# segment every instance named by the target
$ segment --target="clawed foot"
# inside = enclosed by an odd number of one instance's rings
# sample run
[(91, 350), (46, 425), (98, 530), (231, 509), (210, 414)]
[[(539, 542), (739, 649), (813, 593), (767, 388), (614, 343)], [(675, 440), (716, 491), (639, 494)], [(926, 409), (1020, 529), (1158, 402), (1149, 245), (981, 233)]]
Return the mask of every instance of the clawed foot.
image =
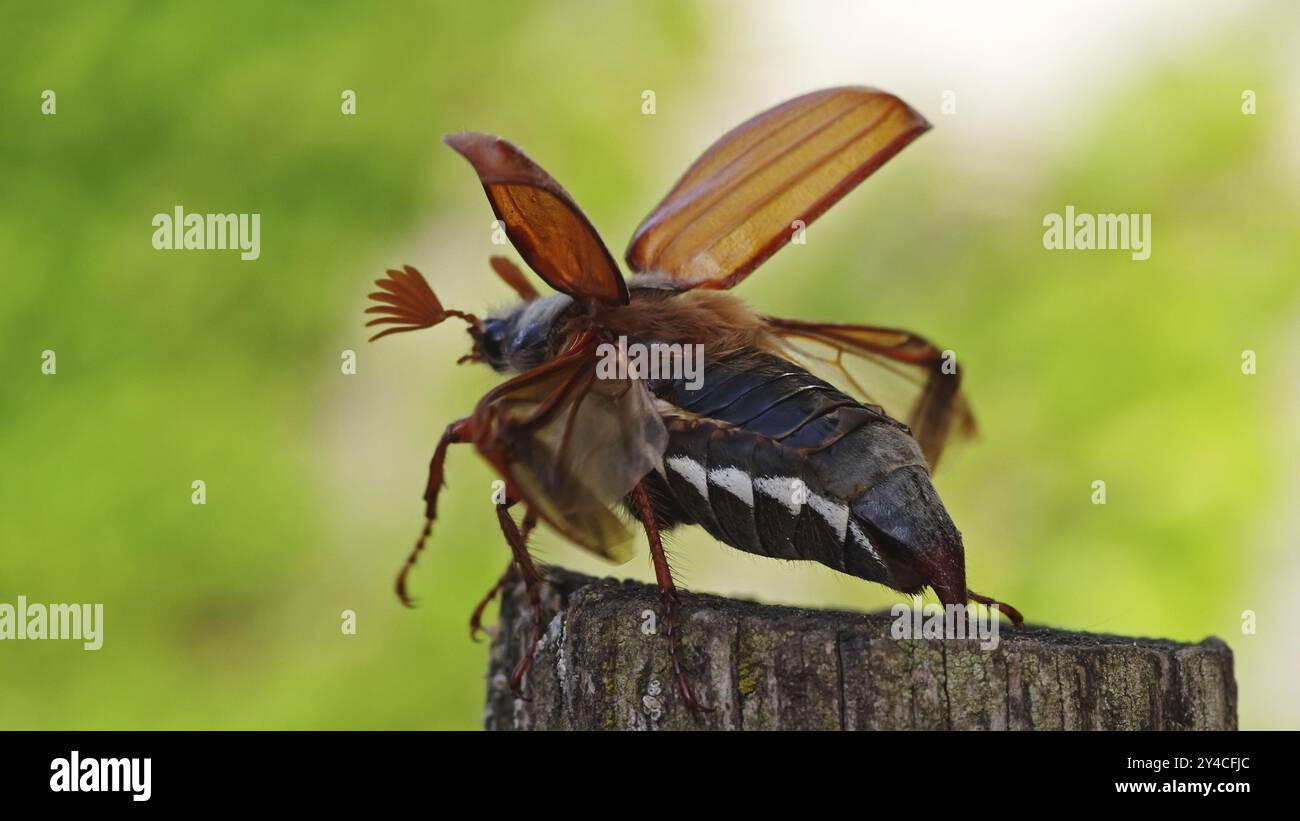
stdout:
[(499, 593), (509, 577), (513, 564), (513, 559), (496, 583), (489, 590), (473, 610), (469, 623), (470, 635), (471, 639), (477, 642), (480, 633), (487, 632), (482, 624), (482, 618), (486, 609)]
[(702, 712), (711, 712), (713, 708), (703, 707), (695, 696), (681, 663), (678, 641), (677, 612), (680, 604), (675, 590), (661, 591), (660, 603), (669, 645), (669, 653), (678, 690), (683, 702), (694, 716), (698, 716)]
[(974, 592), (968, 589), (967, 594), (970, 600), (987, 606), (1004, 614), (1009, 618), (1016, 629), (1023, 628), (1024, 618), (1017, 609), (1008, 604)]
[(511, 691), (516, 699), (530, 700), (523, 695), (524, 678), (532, 666), (535, 655), (543, 630), (543, 622), (540, 597), (534, 594), (531, 598), (532, 620), (532, 632), (527, 650), (513, 672), (510, 681)]

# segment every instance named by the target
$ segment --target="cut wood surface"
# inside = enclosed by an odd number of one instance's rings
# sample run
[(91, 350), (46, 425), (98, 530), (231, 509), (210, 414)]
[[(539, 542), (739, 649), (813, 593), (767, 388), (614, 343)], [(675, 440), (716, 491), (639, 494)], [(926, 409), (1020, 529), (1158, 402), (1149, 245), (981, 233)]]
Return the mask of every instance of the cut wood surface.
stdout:
[(994, 730), (1169, 729), (1237, 729), (1233, 654), (1224, 642), (1212, 637), (1197, 644), (1066, 631), (1032, 625), (1018, 631), (1003, 621), (996, 649), (982, 649), (974, 639), (899, 639), (891, 636), (892, 615), (812, 610), (683, 593), (680, 619), (683, 657), (694, 691), (707, 710), (693, 715), (679, 698), (658, 613), (656, 588), (644, 584), (593, 578), (550, 567), (543, 590), (545, 631), (520, 700), (511, 695), (508, 680), (531, 634), (532, 618), (521, 583), (514, 579), (503, 589), (500, 620), (490, 653), (485, 720), (487, 729), (989, 729)]

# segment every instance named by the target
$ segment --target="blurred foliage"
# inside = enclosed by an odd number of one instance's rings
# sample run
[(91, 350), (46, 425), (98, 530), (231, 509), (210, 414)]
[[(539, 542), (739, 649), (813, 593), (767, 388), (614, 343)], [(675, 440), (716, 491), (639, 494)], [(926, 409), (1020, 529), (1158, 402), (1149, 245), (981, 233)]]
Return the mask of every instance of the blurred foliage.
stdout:
[[(565, 184), (618, 251), (635, 220), (671, 183), (664, 145), (706, 145), (719, 131), (682, 115), (708, 66), (710, 40), (727, 32), (685, 4), (583, 5), (580, 16), (529, 3), (217, 4), (202, 6), (111, 3), (3, 8), (0, 235), (6, 299), (0, 301), (0, 548), (0, 600), (104, 602), (105, 648), (92, 654), (58, 641), (0, 645), (0, 728), (477, 727), (486, 651), (466, 638), (466, 617), (507, 561), (488, 506), (490, 474), (469, 451), (453, 453), (443, 516), (414, 580), (421, 607), (403, 611), (391, 593), (392, 577), (419, 527), (425, 468), (440, 429), (494, 382), (489, 372), (450, 366), (468, 341), (451, 327), (365, 347), (362, 310), (369, 281), (385, 267), (409, 262), (424, 269), (447, 304), (478, 310), (507, 296), (486, 272), (490, 213), (472, 176), (437, 137), (466, 127), (511, 135)], [(971, 585), (1057, 626), (1196, 640), (1217, 633), (1239, 648), (1241, 610), (1272, 613), (1260, 582), (1284, 561), (1293, 492), (1295, 396), (1281, 369), (1296, 341), (1299, 196), (1279, 167), (1275, 120), (1239, 114), (1240, 76), (1274, 77), (1269, 47), (1225, 36), (1222, 47), (1133, 79), (1116, 99), (1090, 102), (1093, 124), (1034, 174), (1029, 190), (986, 191), (938, 127), (810, 230), (808, 245), (782, 252), (744, 286), (744, 296), (773, 314), (908, 326), (959, 352), (983, 433), (939, 478), (939, 488), (967, 540)], [(780, 565), (719, 548), (697, 532), (675, 539), (678, 567), (694, 587), (808, 604), (878, 608), (898, 596), (820, 568)], [(260, 212), (262, 258), (243, 263), (234, 252), (154, 252), (150, 218), (179, 204), (193, 212)], [(1120, 251), (1046, 252), (1040, 244), (1043, 213), (1151, 211), (1155, 252), (1143, 263)], [(1246, 726), (1298, 720), (1293, 709), (1248, 698), (1267, 659), (1245, 653), (1239, 663)], [(543, 533), (541, 556), (588, 571), (611, 572)], [(38, 98), (46, 87), (58, 91), (58, 115), (41, 117)], [(1259, 351), (1261, 375), (1240, 375), (1242, 349)], [(341, 89), (357, 90), (358, 116), (339, 114)], [(340, 351), (359, 351), (359, 374), (340, 375)], [(641, 89), (656, 89), (660, 114), (641, 116)], [(40, 351), (57, 350), (58, 376), (40, 375)], [(357, 611), (359, 635), (341, 636), (339, 613)], [(1108, 481), (1108, 505), (1090, 504), (1092, 480)], [(207, 481), (208, 504), (190, 505), (192, 480)], [(643, 560), (612, 572), (648, 577)]]
[[(472, 213), (475, 241), (459, 235), (482, 275), (490, 214), (475, 183), (438, 137), (468, 127), (529, 135), (529, 149), (568, 173), (565, 181), (597, 212), (619, 196), (637, 171), (612, 134), (639, 114), (642, 77), (688, 80), (702, 43), (693, 18), (678, 4), (588, 10), (580, 22), (527, 2), (466, 3), (156, 4), (122, 2), (63, 6), (6, 4), (0, 24), (5, 46), (0, 156), (6, 178), (0, 232), (6, 296), (0, 305), (4, 381), (0, 385), (0, 542), (5, 545), (0, 600), (104, 602), (106, 647), (92, 654), (58, 642), (0, 645), (0, 727), (475, 727), (481, 707), (484, 650), (467, 639), (466, 616), (505, 563), (500, 543), (478, 544), (487, 520), (449, 515), (425, 564), (420, 610), (404, 612), (391, 593), (392, 577), (418, 528), (424, 467), (441, 427), (490, 383), (489, 374), (446, 374), (437, 351), (403, 359), (401, 342), (371, 359), (361, 313), (369, 283), (386, 266), (410, 262), (437, 269), (436, 254), (405, 253), (425, 241), (433, 214), (454, 208)], [(150, 246), (152, 216), (180, 203), (192, 212), (260, 212), (262, 258), (243, 263), (234, 252), (157, 252)], [(31, 365), (47, 347), (58, 352), (58, 375), (47, 378)], [(452, 482), (489, 482), (485, 471), (465, 459)], [(362, 356), (357, 377), (340, 375), (340, 352), (349, 347)], [(357, 90), (358, 116), (340, 115), (341, 90)], [(359, 635), (341, 636), (339, 613), (357, 611)], [(57, 91), (57, 116), (40, 116), (40, 93)], [(206, 507), (189, 503), (193, 479), (208, 483)]]

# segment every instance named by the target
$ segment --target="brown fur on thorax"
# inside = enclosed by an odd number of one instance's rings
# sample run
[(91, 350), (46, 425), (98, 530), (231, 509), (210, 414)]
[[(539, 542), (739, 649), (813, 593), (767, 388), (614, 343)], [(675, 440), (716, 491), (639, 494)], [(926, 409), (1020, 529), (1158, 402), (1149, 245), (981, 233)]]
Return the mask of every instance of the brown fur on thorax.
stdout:
[(747, 307), (742, 300), (726, 292), (714, 290), (693, 290), (681, 292), (650, 288), (633, 288), (629, 305), (599, 307), (592, 320), (594, 325), (608, 332), (611, 337), (626, 336), (631, 340), (704, 345), (706, 359), (722, 358), (745, 348), (766, 346), (771, 342), (762, 319)]

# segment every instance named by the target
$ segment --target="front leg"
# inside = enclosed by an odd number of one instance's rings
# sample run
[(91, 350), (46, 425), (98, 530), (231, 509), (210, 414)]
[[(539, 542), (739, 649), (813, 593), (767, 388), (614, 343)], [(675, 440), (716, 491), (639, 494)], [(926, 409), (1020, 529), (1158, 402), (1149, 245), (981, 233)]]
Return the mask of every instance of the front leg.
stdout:
[(445, 484), (444, 467), (447, 449), (452, 444), (470, 441), (472, 428), (472, 419), (467, 417), (456, 421), (448, 425), (439, 441), (431, 460), (424, 498), (426, 505), (426, 519), (422, 530), (414, 546), (398, 574), (395, 585), (396, 593), (403, 604), (408, 607), (413, 607), (414, 603), (407, 593), (406, 589), (407, 579), (430, 535), (436, 513), (438, 493)]
[(679, 692), (686, 706), (694, 713), (698, 713), (702, 708), (695, 697), (681, 664), (678, 642), (678, 633), (676, 619), (679, 603), (678, 595), (664, 549), (650, 497), (642, 480), (633, 490), (631, 495), (638, 514), (645, 528), (658, 583), (661, 612), (666, 628), (670, 658)]

